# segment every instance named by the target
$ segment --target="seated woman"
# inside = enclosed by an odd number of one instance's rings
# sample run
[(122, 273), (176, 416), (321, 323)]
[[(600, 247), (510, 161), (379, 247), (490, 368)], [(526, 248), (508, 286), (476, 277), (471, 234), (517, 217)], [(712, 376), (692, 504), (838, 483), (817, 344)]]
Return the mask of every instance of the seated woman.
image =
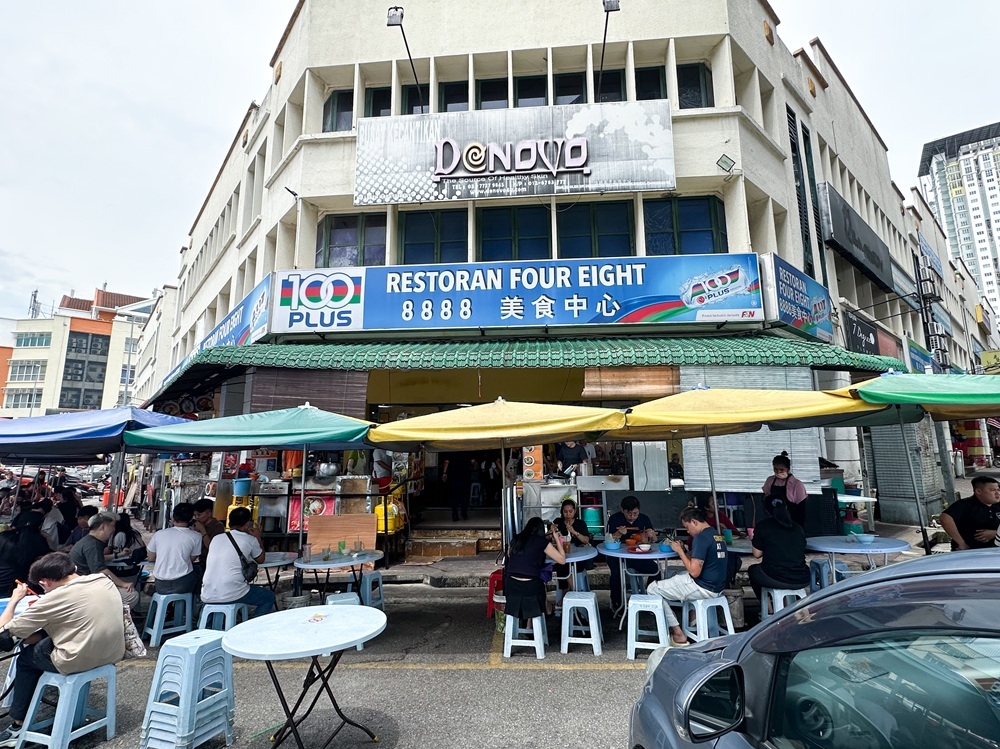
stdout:
[(505, 568), (504, 593), (506, 600), (505, 613), (516, 618), (529, 620), (550, 612), (548, 608), (545, 585), (541, 578), (543, 568), (548, 557), (558, 564), (566, 564), (566, 558), (559, 543), (555, 541), (554, 526), (547, 535), (544, 523), (541, 518), (533, 517), (528, 520), (523, 530), (515, 536), (508, 550)]
[[(714, 495), (710, 494), (699, 495), (695, 498), (694, 505), (700, 509), (705, 513), (708, 524), (713, 528), (717, 527), (717, 509)], [(730, 530), (734, 535), (739, 536), (745, 535), (740, 532), (724, 510), (718, 516), (718, 520), (722, 528)]]
[[(592, 544), (592, 537), (585, 523), (577, 515), (578, 510), (575, 500), (567, 499), (562, 502), (561, 511), (561, 517), (557, 518), (554, 523), (559, 535), (564, 538), (569, 536), (574, 547), (588, 546)], [(556, 564), (553, 571), (558, 581), (557, 604), (564, 592), (574, 586), (575, 581), (569, 579), (570, 568), (568, 564)], [(591, 569), (594, 561), (588, 560), (576, 564), (577, 572)]]
[(0, 596), (8, 598), (15, 587), (15, 580), (27, 580), (29, 570), (34, 561), (50, 552), (48, 541), (41, 531), (43, 516), (41, 512), (26, 509), (16, 516), (11, 530), (0, 533)]
[(756, 525), (752, 541), (752, 553), (755, 558), (761, 559), (761, 563), (749, 567), (748, 572), (751, 585), (756, 596), (760, 599), (762, 588), (786, 589), (791, 590), (809, 586), (810, 573), (805, 561), (806, 543), (805, 533), (801, 526), (794, 522), (789, 512), (786, 500), (782, 498), (772, 498), (764, 503), (771, 514)]

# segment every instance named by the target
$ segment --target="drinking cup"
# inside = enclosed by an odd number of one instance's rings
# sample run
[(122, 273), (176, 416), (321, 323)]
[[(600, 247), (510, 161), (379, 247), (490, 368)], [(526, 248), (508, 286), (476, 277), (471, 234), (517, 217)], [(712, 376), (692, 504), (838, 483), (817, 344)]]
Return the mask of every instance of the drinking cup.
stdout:
[(727, 528), (723, 530), (723, 535), (726, 543), (728, 544), (732, 543), (733, 539), (733, 535), (730, 529)]
[(341, 539), (338, 543), (338, 553), (342, 555), (346, 553), (346, 541)]

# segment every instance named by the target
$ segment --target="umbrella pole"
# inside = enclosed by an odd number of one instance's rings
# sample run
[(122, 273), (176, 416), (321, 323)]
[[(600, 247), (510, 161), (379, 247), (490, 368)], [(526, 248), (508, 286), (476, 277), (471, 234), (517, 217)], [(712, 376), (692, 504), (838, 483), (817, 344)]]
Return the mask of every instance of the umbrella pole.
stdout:
[[(303, 444), (303, 456), (300, 481), (300, 502), (298, 539), (299, 545), (299, 555), (301, 558), (304, 539), (304, 514), (305, 496), (306, 470), (307, 444)], [(297, 596), (301, 595), (302, 587), (303, 573), (301, 569), (296, 568), (294, 574), (293, 595)]]
[(721, 511), (719, 507), (719, 499), (716, 495), (716, 491), (711, 449), (710, 445), (708, 425), (704, 425), (704, 438), (711, 493), (716, 505), (716, 528), (719, 534), (722, 535), (721, 524)]
[(899, 405), (896, 406), (903, 444), (915, 497), (917, 515), (925, 551), (925, 555), (931, 555), (930, 542), (928, 536), (927, 531), (923, 517), (923, 510), (921, 503), (913, 460), (909, 447), (903, 419), (902, 412)]
[(502, 480), (501, 503), (501, 530), (502, 552), (505, 557), (508, 545), (507, 538), (507, 509), (506, 505), (507, 501), (506, 462), (505, 450), (502, 442), (501, 445), (501, 474)]

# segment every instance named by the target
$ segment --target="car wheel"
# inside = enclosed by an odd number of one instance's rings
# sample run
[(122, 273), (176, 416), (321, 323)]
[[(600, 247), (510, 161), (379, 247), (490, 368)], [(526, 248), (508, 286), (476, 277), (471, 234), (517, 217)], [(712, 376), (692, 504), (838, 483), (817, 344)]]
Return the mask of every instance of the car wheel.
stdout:
[(795, 706), (793, 718), (797, 729), (802, 735), (822, 741), (827, 741), (833, 736), (834, 726), (832, 717), (825, 706), (814, 699), (805, 697), (798, 700)]

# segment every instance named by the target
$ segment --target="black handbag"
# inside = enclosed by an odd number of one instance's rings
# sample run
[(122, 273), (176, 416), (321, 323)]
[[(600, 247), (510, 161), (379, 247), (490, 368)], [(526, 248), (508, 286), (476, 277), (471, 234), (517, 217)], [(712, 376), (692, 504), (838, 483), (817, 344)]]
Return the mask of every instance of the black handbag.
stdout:
[(241, 571), (244, 579), (247, 583), (251, 583), (256, 579), (258, 572), (258, 563), (255, 561), (246, 557), (235, 540), (231, 533), (227, 531), (226, 534), (236, 550), (241, 563)]

